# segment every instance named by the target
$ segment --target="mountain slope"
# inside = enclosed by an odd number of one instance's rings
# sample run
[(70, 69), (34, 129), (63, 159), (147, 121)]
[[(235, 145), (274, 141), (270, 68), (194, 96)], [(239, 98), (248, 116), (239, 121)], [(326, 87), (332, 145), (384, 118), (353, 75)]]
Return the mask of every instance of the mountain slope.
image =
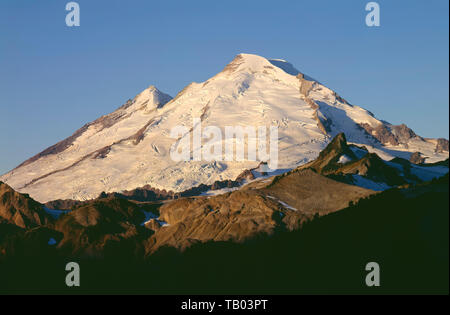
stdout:
[(47, 224), (53, 221), (51, 216), (44, 211), (43, 206), (29, 197), (29, 196), (21, 194), (15, 191), (10, 187), (0, 181), (0, 218), (3, 222), (15, 225), (22, 228), (31, 228)]
[(95, 257), (101, 257), (111, 252), (115, 252), (116, 255), (120, 255), (119, 252), (127, 255), (136, 254), (143, 238), (147, 237), (151, 232), (140, 225), (145, 221), (145, 215), (141, 207), (124, 199), (112, 198), (102, 198), (97, 200), (91, 201), (60, 217), (54, 224), (54, 229), (60, 232), (64, 235), (63, 239), (56, 245), (59, 250), (67, 255), (73, 255)]
[(146, 90), (116, 111), (83, 127), (72, 136), (35, 156), (0, 178), (19, 191), (29, 193), (32, 197), (41, 202), (57, 199), (85, 200), (95, 198), (102, 192), (118, 192), (148, 185), (156, 189), (180, 192), (200, 184), (211, 184), (217, 181), (234, 179), (244, 171), (258, 166), (260, 161), (173, 161), (169, 153), (171, 147), (177, 140), (170, 136), (173, 126), (185, 126), (193, 133), (193, 118), (201, 118), (202, 127), (216, 126), (223, 130), (225, 126), (278, 126), (278, 169), (291, 169), (313, 160), (335, 135), (344, 132), (349, 142), (362, 145), (386, 159), (391, 159), (397, 156), (408, 159), (413, 152), (420, 152), (427, 162), (435, 162), (448, 158), (448, 142), (444, 139), (423, 139), (404, 125), (394, 126), (376, 118), (369, 112), (360, 107), (352, 105), (333, 91), (295, 69), (292, 65), (282, 60), (270, 60), (256, 55), (240, 54), (218, 74), (202, 83), (191, 83), (173, 99), (153, 87)]
[(336, 136), (325, 149), (321, 152), (316, 160), (305, 164), (299, 167), (299, 169), (311, 169), (321, 174), (339, 181), (375, 190), (385, 190), (393, 187), (402, 185), (415, 184), (441, 177), (449, 172), (448, 166), (443, 163), (424, 165), (417, 165), (401, 158), (395, 158), (390, 161), (385, 161), (379, 157), (376, 153), (371, 153), (364, 147), (359, 147), (352, 145), (348, 145), (345, 134), (341, 133)]

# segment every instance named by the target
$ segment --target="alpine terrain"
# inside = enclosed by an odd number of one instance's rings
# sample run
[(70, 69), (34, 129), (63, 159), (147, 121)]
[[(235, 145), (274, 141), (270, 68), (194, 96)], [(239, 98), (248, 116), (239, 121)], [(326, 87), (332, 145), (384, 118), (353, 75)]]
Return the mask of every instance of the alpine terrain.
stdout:
[[(448, 172), (448, 165), (436, 163), (449, 158), (448, 139), (429, 139), (421, 137), (405, 125), (393, 125), (377, 118), (369, 111), (351, 104), (332, 90), (294, 68), (291, 64), (283, 60), (270, 60), (256, 55), (238, 54), (221, 72), (204, 82), (189, 84), (173, 98), (151, 86), (113, 112), (85, 125), (71, 136), (37, 154), (2, 176), (0, 180), (20, 193), (25, 193), (42, 203), (57, 199), (88, 200), (97, 198), (101, 193), (117, 193), (143, 187), (147, 187), (167, 192), (182, 192), (202, 184), (211, 185), (216, 182), (234, 180), (247, 171), (257, 169), (261, 161), (174, 161), (170, 155), (170, 148), (178, 139), (171, 137), (171, 130), (176, 126), (186, 126), (192, 134), (194, 118), (200, 118), (202, 127), (215, 126), (223, 129), (227, 126), (278, 126), (278, 170), (267, 170), (279, 174), (313, 162), (334, 137), (341, 133), (345, 134), (345, 154), (330, 157), (325, 164), (334, 166), (324, 169), (320, 164), (307, 165), (322, 175), (334, 176), (337, 180), (375, 190), (382, 190), (397, 185), (436, 178)], [(8, 214), (9, 220), (28, 224), (23, 215), (18, 219), (12, 214)], [(42, 214), (34, 219), (44, 220)], [(379, 170), (388, 170), (380, 175)]]

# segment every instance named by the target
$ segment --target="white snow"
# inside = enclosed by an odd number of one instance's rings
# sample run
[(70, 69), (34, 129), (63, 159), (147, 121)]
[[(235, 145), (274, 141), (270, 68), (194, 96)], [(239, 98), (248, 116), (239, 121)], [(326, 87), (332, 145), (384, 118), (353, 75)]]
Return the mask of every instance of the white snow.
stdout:
[(285, 207), (285, 208), (295, 211), (297, 211), (297, 209), (291, 206), (280, 200), (277, 201)]
[(170, 226), (170, 224), (164, 221), (159, 220), (155, 220), (160, 224), (161, 227), (166, 227)]
[(149, 211), (146, 211), (142, 210), (142, 212), (143, 212), (145, 216), (145, 220), (141, 223), (141, 226), (145, 225), (146, 223), (152, 219), (156, 219), (158, 216), (153, 213)]
[(342, 155), (341, 155), (338, 161), (338, 163), (343, 164), (347, 163), (352, 161), (352, 159), (348, 156), (344, 154)]
[(352, 175), (354, 185), (369, 189), (376, 191), (382, 191), (391, 188), (391, 186), (387, 185), (388, 184), (373, 181), (364, 177), (360, 175)]
[(275, 200), (286, 208), (290, 210), (297, 211), (297, 209), (278, 199), (270, 195), (267, 195), (268, 198)]

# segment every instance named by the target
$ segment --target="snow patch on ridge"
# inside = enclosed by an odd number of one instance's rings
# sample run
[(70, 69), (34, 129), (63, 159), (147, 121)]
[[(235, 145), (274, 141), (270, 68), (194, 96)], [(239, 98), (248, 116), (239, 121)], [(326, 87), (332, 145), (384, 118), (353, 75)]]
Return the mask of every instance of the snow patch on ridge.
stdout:
[(338, 161), (338, 163), (343, 164), (345, 164), (352, 161), (352, 159), (346, 155), (344, 154), (342, 155), (341, 155)]
[(384, 183), (375, 182), (360, 175), (352, 175), (354, 185), (376, 191), (382, 191), (390, 188), (392, 187)]

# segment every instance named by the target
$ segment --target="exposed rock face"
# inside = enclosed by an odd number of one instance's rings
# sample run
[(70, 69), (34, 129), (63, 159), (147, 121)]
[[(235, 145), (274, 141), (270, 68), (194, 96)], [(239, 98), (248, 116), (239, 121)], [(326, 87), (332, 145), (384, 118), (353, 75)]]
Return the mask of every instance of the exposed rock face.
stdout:
[(414, 152), (411, 156), (409, 160), (411, 163), (416, 164), (421, 164), (425, 163), (425, 159), (420, 152)]
[(373, 153), (369, 153), (361, 159), (357, 161), (344, 165), (334, 172), (329, 174), (340, 175), (359, 175), (376, 182), (384, 183), (390, 186), (395, 186), (405, 184), (408, 182), (403, 176), (401, 176), (398, 170), (394, 168), (387, 165), (377, 154)]
[(85, 202), (81, 201), (68, 199), (64, 200), (58, 199), (59, 200), (54, 200), (46, 203), (43, 205), (49, 209), (64, 210), (70, 210), (74, 208), (83, 204)]
[(361, 123), (360, 126), (370, 135), (379, 141), (380, 143), (393, 145), (395, 146), (399, 144), (398, 139), (390, 131), (384, 124), (381, 124), (375, 128), (370, 125), (366, 123)]
[[(308, 96), (310, 92), (317, 83), (316, 81), (306, 79), (304, 74), (300, 73), (296, 76), (299, 80), (300, 84), (300, 94), (304, 99), (307, 104), (314, 110), (313, 116), (317, 123), (318, 128), (321, 130), (324, 135), (326, 135), (331, 132), (330, 125), (332, 124), (332, 120), (323, 116), (319, 117), (319, 111), (320, 107), (313, 99)], [(335, 94), (334, 93), (335, 97), (339, 97), (339, 99), (347, 104), (345, 100), (344, 100)]]
[(242, 184), (248, 181), (254, 180), (257, 176), (266, 176), (269, 168), (267, 162), (260, 162), (258, 166), (244, 171), (240, 174), (238, 175), (234, 181), (239, 183)]
[(246, 170), (240, 174), (236, 179), (236, 181), (252, 180), (256, 178), (255, 177), (251, 170)]
[(202, 184), (179, 193), (174, 194), (175, 198), (185, 197), (196, 196), (204, 192), (211, 190), (216, 190), (226, 188), (230, 188), (237, 187), (241, 185), (241, 181), (233, 180), (225, 180), (221, 181), (216, 181), (212, 184), (210, 185), (206, 185)]
[(150, 186), (146, 184), (145, 186), (131, 190), (126, 190), (121, 192), (117, 192), (109, 193), (102, 192), (99, 197), (104, 198), (110, 197), (114, 197), (138, 201), (154, 201), (167, 200), (174, 199), (175, 195), (172, 191), (161, 190)]
[[(348, 183), (354, 183), (353, 175), (360, 176), (375, 182), (385, 184), (389, 186), (395, 186), (405, 184), (409, 182), (420, 182), (420, 179), (410, 173), (410, 164), (407, 160), (403, 160), (398, 157), (391, 161), (403, 166), (403, 173), (396, 168), (389, 165), (376, 154), (367, 152), (365, 149), (358, 149), (361, 151), (366, 151), (365, 155), (358, 159), (348, 145), (344, 134), (339, 134), (333, 140), (319, 155), (317, 159), (300, 167), (302, 169), (306, 169), (310, 168), (321, 174), (340, 181)], [(340, 159), (344, 156), (350, 160), (345, 163), (341, 163)]]
[(330, 132), (331, 132), (330, 125), (332, 124), (332, 120), (330, 119), (324, 118), (320, 118), (318, 112), (319, 108), (320, 108), (318, 104), (310, 98), (306, 97), (305, 100), (308, 105), (314, 110), (313, 118), (316, 120), (318, 128), (319, 128), (324, 135), (327, 135), (329, 131)]
[(316, 82), (309, 80), (307, 80), (303, 74), (299, 73), (297, 76), (300, 82), (300, 94), (305, 97), (308, 97), (310, 91), (313, 87)]
[(277, 219), (281, 223), (281, 215), (275, 215), (282, 207), (276, 203), (259, 194), (238, 191), (234, 193), (221, 195), (211, 198), (199, 198), (178, 200), (160, 207), (161, 219), (169, 224), (160, 228), (148, 241), (145, 249), (150, 253), (162, 246), (172, 246), (183, 249), (196, 242), (203, 242), (211, 240), (218, 241), (235, 241), (239, 242), (261, 233), (272, 233), (277, 225)]
[(381, 124), (375, 127), (372, 126), (366, 123), (361, 123), (360, 126), (371, 136), (378, 140), (381, 144), (386, 145), (391, 145), (396, 146), (401, 144), (406, 147), (408, 147), (407, 142), (413, 138), (417, 138), (421, 140), (425, 140), (424, 139), (415, 134), (414, 131), (404, 124), (398, 125), (393, 125)]
[(223, 73), (227, 74), (228, 73), (232, 73), (238, 69), (240, 65), (244, 63), (245, 61), (242, 55), (238, 54), (229, 64), (228, 63), (225, 67), (222, 72)]
[(158, 220), (154, 219), (150, 219), (149, 221), (145, 222), (144, 226), (148, 229), (151, 230), (156, 231), (160, 229), (161, 227), (160, 221), (159, 223)]
[(55, 230), (64, 234), (63, 240), (58, 244), (58, 248), (65, 253), (69, 255), (86, 256), (93, 257), (119, 253), (135, 254), (140, 247), (140, 241), (144, 238), (151, 234), (151, 230), (146, 229), (141, 225), (145, 219), (145, 215), (139, 206), (123, 199), (112, 198), (110, 197), (89, 202), (67, 214), (60, 217), (55, 223)]
[(398, 142), (402, 143), (406, 143), (409, 140), (413, 138), (418, 137), (414, 132), (413, 130), (408, 127), (404, 124), (400, 124), (402, 125), (393, 125), (392, 128), (392, 132), (395, 136)]
[(338, 163), (341, 156), (344, 155), (353, 160), (356, 160), (357, 158), (353, 152), (347, 144), (346, 138), (344, 134), (340, 133), (332, 140), (324, 150), (320, 152), (319, 157), (315, 160), (300, 167), (303, 169), (312, 168), (317, 172), (326, 175), (330, 173), (330, 172), (334, 172), (336, 168), (340, 167)]
[(172, 191), (161, 190), (147, 185), (141, 188), (137, 188), (133, 190), (128, 191), (126, 190), (119, 193), (102, 193), (100, 196), (103, 198), (112, 196), (125, 199), (137, 201), (158, 201), (176, 199), (182, 197), (186, 197), (195, 196), (200, 194), (209, 190), (215, 190), (224, 188), (228, 188), (237, 187), (241, 184), (241, 180), (237, 181), (229, 180), (224, 180), (222, 181), (216, 181), (210, 185), (201, 184), (197, 186), (184, 191), (176, 193)]
[(46, 224), (52, 221), (52, 217), (45, 212), (42, 205), (32, 199), (27, 195), (18, 193), (4, 183), (0, 182), (0, 217), (2, 218), (7, 222), (22, 228), (30, 228)]
[[(253, 175), (249, 169), (243, 173), (245, 176), (240, 176), (235, 180), (229, 180), (217, 181), (210, 185), (201, 184), (197, 186), (182, 192), (176, 193), (172, 191), (161, 190), (148, 185), (128, 191), (116, 192), (108, 193), (102, 192), (98, 198), (118, 198), (141, 202), (149, 202), (170, 200), (185, 197), (195, 196), (200, 194), (209, 190), (216, 190), (224, 188), (231, 188), (240, 186), (245, 179), (249, 179)], [(68, 200), (56, 200), (45, 203), (45, 206), (50, 209), (65, 210), (72, 210), (91, 201), (81, 201), (66, 199)]]
[(62, 238), (62, 234), (53, 230), (51, 226), (54, 221), (52, 217), (43, 210), (43, 205), (35, 201), (25, 194), (20, 194), (4, 183), (0, 182), (0, 261), (8, 257), (18, 256), (21, 257), (36, 257), (54, 252), (54, 248), (48, 244), (50, 238), (58, 241)]
[(439, 138), (438, 140), (437, 138), (436, 150), (434, 151), (439, 152), (448, 152), (449, 150), (449, 140), (443, 138)]

